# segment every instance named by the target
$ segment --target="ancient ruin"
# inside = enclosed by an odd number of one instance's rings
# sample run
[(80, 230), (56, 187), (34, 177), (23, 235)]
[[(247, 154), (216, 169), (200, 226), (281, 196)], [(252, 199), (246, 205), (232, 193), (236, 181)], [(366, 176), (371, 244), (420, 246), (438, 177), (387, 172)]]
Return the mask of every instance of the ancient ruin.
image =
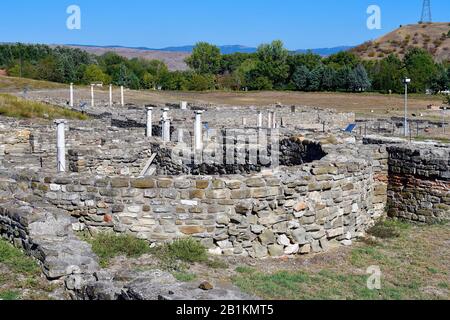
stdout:
[(95, 102), (94, 93), (90, 105), (81, 107), (71, 85), (69, 98), (51, 102), (62, 107), (82, 111), (91, 117), (88, 121), (58, 120), (52, 124), (2, 118), (0, 132), (0, 235), (26, 250), (40, 261), (47, 278), (64, 280), (66, 289), (77, 299), (96, 299), (109, 298), (140, 299), (185, 297), (188, 290), (196, 298), (214, 298), (214, 293), (240, 299), (239, 293), (229, 291), (204, 293), (180, 284), (166, 273), (138, 274), (119, 284), (101, 270), (88, 245), (75, 236), (75, 232), (84, 230), (128, 233), (155, 245), (182, 237), (192, 237), (199, 240), (212, 254), (248, 256), (257, 259), (323, 252), (334, 246), (349, 246), (379, 219), (387, 215), (420, 223), (442, 222), (450, 220), (450, 149), (447, 144), (413, 143), (387, 137), (344, 132), (345, 126), (355, 122), (355, 114), (302, 106), (275, 105), (263, 107), (203, 105), (188, 103), (140, 106), (125, 104), (122, 87), (121, 102), (114, 105), (110, 88), (108, 101)]

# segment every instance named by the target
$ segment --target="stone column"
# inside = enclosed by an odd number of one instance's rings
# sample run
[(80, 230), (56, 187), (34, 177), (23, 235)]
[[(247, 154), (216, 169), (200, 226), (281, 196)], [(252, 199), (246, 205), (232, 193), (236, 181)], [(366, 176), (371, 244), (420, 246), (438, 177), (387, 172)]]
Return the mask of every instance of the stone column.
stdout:
[(146, 137), (152, 137), (152, 115), (153, 107), (146, 107)]
[(268, 116), (268, 123), (267, 127), (270, 128), (272, 128), (272, 123), (273, 125), (272, 120), (272, 111), (269, 111)]
[(163, 108), (162, 111), (162, 140), (165, 142), (170, 142), (170, 120), (168, 116), (168, 114), (169, 108)]
[(247, 125), (247, 120), (244, 116), (242, 119), (242, 125), (245, 126)]
[(198, 110), (200, 111), (195, 111), (195, 123), (194, 132), (195, 146), (195, 150), (198, 151), (202, 151), (203, 147), (202, 130), (202, 117), (203, 111)]
[(109, 89), (109, 105), (111, 108), (113, 103), (112, 94), (113, 88), (112, 84), (110, 84)]
[(258, 111), (258, 114), (257, 127), (260, 128), (263, 126), (263, 115), (262, 111)]
[(74, 107), (74, 98), (73, 83), (70, 83), (70, 107)]
[(121, 86), (121, 106), (123, 107), (125, 105), (124, 100), (124, 86)]
[(57, 171), (60, 172), (65, 172), (66, 170), (65, 149), (65, 125), (67, 121), (63, 119), (59, 119), (54, 121), (54, 122), (57, 126)]
[(178, 143), (183, 143), (184, 137), (184, 130), (181, 128), (179, 128), (178, 131)]
[(186, 110), (187, 108), (187, 102), (185, 101), (181, 101), (180, 106), (181, 110)]
[(95, 106), (94, 91), (94, 86), (95, 85), (91, 84), (91, 107), (94, 107)]
[(276, 118), (276, 113), (274, 112), (272, 112), (272, 118), (271, 116), (272, 120), (272, 128), (275, 129), (276, 129), (277, 125)]

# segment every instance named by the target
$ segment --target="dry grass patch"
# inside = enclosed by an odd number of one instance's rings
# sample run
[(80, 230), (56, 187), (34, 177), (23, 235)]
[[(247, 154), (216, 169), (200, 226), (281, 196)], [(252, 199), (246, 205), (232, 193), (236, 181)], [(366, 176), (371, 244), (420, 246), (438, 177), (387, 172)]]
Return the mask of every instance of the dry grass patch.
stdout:
[(51, 120), (59, 118), (83, 120), (87, 120), (88, 116), (79, 112), (71, 111), (71, 110), (49, 105), (37, 102), (25, 100), (8, 94), (0, 94), (0, 115), (8, 117), (21, 118), (39, 118)]

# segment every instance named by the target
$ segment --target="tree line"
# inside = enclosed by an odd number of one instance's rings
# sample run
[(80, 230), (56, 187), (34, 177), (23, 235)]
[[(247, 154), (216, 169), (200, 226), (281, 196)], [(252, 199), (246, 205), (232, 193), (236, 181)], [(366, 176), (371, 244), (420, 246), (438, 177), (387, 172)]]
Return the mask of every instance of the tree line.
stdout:
[(138, 58), (128, 59), (110, 51), (100, 56), (95, 56), (79, 49), (41, 45), (9, 44), (0, 45), (0, 68), (7, 69), (8, 75), (63, 83), (88, 84), (94, 82), (102, 82), (106, 84), (123, 85), (132, 89), (191, 90), (285, 90), (308, 91), (341, 91), (358, 92), (369, 91), (403, 93), (402, 79), (409, 76), (412, 80), (410, 87), (411, 92), (422, 93), (428, 89), (437, 92), (450, 89), (450, 63), (435, 63), (432, 55), (423, 49), (410, 48), (402, 59), (392, 54), (381, 60), (375, 61), (363, 60), (353, 53), (345, 51), (324, 58), (311, 52), (300, 54), (290, 53), (279, 40), (271, 43), (260, 45), (255, 53), (244, 53), (222, 54), (217, 46), (204, 42), (197, 43), (191, 55), (185, 60), (191, 70), (185, 71), (170, 71), (162, 61)]

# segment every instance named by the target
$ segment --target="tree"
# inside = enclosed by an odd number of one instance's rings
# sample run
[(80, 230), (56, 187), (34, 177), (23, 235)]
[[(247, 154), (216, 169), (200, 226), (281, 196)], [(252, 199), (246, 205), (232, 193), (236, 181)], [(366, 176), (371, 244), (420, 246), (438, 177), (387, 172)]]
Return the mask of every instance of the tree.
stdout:
[(323, 65), (322, 82), (322, 90), (329, 91), (334, 90), (335, 88), (335, 83), (334, 81), (336, 76), (336, 72), (332, 67), (325, 65), (324, 67)]
[(189, 67), (190, 67), (198, 73), (201, 74), (216, 74), (220, 71), (221, 65), (221, 53), (218, 47), (205, 42), (199, 42), (195, 46), (191, 55), (185, 60)]
[(200, 91), (211, 90), (215, 88), (215, 79), (214, 75), (208, 74), (200, 74), (194, 73), (189, 80), (188, 89), (194, 91)]
[(351, 90), (356, 91), (366, 91), (371, 85), (371, 83), (368, 77), (366, 70), (362, 64), (358, 64), (352, 71), (350, 75), (350, 81), (349, 86)]
[(410, 87), (411, 92), (420, 92), (424, 93), (431, 85), (431, 80), (436, 76), (437, 72), (437, 68), (433, 60), (433, 56), (424, 50), (417, 48), (413, 48), (407, 52), (404, 58), (404, 63), (407, 72), (407, 76), (412, 79), (412, 81), (409, 87)]
[(264, 79), (264, 81), (268, 80), (277, 87), (279, 87), (286, 83), (289, 75), (289, 66), (287, 62), (289, 54), (288, 50), (284, 48), (282, 41), (277, 40), (269, 44), (264, 44), (259, 46), (256, 55), (258, 59), (257, 72), (256, 76), (261, 78), (260, 80)]
[(324, 72), (324, 68), (322, 65), (318, 65), (310, 74), (309, 81), (308, 90), (311, 91), (318, 91), (322, 90), (322, 81)]
[(334, 81), (332, 81), (336, 84), (336, 88), (342, 90), (349, 90), (350, 88), (350, 83), (353, 81), (352, 76), (353, 78), (352, 70), (350, 66), (346, 66), (342, 68), (341, 68), (336, 72)]
[(289, 55), (287, 60), (290, 68), (290, 72), (291, 76), (299, 66), (302, 65), (306, 66), (309, 70), (313, 70), (318, 66), (322, 64), (322, 57), (319, 55), (315, 54), (311, 51), (306, 52), (308, 53), (303, 54), (299, 54)]
[(110, 76), (109, 76), (103, 72), (101, 68), (97, 65), (90, 65), (85, 68), (83, 79), (85, 81), (83, 82), (88, 84), (96, 82), (101, 82), (104, 84), (108, 84), (112, 81), (111, 80)]
[(346, 51), (342, 51), (340, 52), (332, 55), (325, 59), (324, 62), (325, 64), (329, 65), (335, 69), (339, 69), (343, 67), (349, 67), (353, 69), (354, 68), (360, 63), (360, 58), (353, 53)]
[(450, 81), (449, 77), (449, 73), (447, 69), (441, 64), (440, 64), (438, 65), (437, 66), (437, 70), (435, 76), (431, 79), (430, 88), (433, 92), (437, 93), (441, 91), (448, 90), (449, 88), (449, 81)]
[(401, 60), (397, 56), (390, 54), (389, 56), (377, 62), (373, 67), (371, 72), (372, 74), (372, 89), (387, 93), (390, 92), (400, 93), (403, 92), (402, 80), (405, 75), (405, 71)]
[(308, 88), (309, 83), (310, 73), (309, 69), (304, 65), (299, 65), (296, 69), (292, 77), (292, 80), (296, 88), (301, 91), (306, 91)]

